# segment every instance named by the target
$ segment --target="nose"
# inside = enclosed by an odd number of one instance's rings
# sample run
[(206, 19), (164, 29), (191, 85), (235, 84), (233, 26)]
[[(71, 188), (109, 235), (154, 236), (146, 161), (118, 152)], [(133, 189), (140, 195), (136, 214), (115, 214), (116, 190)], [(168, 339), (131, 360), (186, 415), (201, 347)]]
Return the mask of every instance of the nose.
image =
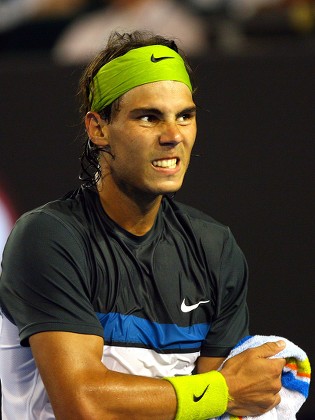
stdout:
[(174, 146), (182, 141), (184, 137), (180, 129), (180, 126), (174, 122), (165, 122), (162, 129), (160, 134), (159, 139), (160, 144), (166, 145), (170, 145)]

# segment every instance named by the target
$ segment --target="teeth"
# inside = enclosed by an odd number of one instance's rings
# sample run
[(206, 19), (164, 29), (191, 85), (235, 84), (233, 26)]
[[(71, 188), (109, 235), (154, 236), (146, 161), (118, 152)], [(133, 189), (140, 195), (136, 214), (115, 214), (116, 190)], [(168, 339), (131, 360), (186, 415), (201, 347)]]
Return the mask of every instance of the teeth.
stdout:
[(176, 164), (177, 160), (176, 158), (172, 159), (168, 159), (155, 161), (151, 162), (153, 163), (153, 166), (165, 168), (175, 169), (176, 168)]

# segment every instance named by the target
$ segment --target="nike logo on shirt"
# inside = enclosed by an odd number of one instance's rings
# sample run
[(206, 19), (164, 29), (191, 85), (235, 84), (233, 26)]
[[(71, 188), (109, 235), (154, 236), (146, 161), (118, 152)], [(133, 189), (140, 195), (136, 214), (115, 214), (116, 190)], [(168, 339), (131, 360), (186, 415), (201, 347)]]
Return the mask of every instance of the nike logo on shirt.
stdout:
[(210, 300), (205, 301), (201, 301), (195, 304), (191, 305), (186, 305), (185, 300), (186, 299), (184, 299), (181, 305), (181, 311), (185, 313), (189, 312), (196, 309), (200, 304), (204, 304), (210, 302)]

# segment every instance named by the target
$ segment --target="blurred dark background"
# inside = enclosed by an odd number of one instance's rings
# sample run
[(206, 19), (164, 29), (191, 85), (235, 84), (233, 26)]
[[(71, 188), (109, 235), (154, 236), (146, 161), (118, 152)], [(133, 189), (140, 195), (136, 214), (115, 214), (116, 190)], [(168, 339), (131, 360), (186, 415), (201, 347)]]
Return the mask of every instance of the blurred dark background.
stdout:
[[(233, 14), (218, 1), (185, 1), (191, 12), (205, 23), (209, 43), (202, 54), (192, 55), (191, 60), (198, 88), (196, 95), (199, 129), (194, 156), (182, 190), (176, 195), (177, 199), (204, 210), (218, 220), (230, 226), (249, 263), (250, 273), (249, 302), (252, 334), (272, 334), (287, 337), (305, 350), (312, 362), (315, 356), (314, 315), (315, 231), (314, 227), (315, 155), (315, 11), (313, 2), (283, 2), (282, 7), (266, 7), (248, 15)], [(78, 110), (77, 86), (83, 63), (57, 63), (51, 53), (56, 36), (61, 31), (49, 20), (55, 33), (51, 34), (47, 21), (43, 19), (35, 22), (28, 21), (0, 33), (0, 188), (14, 219), (27, 210), (60, 196), (78, 186), (79, 157), (84, 136)], [(296, 417), (300, 420), (315, 419), (315, 397), (311, 387), (310, 397)]]

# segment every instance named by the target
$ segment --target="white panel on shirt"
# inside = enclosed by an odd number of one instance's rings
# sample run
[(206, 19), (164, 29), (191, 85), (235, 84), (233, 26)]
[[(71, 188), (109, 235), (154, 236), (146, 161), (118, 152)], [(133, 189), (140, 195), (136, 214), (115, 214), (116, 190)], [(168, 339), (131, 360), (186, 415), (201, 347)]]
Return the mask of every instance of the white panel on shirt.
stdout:
[[(2, 420), (54, 420), (55, 417), (45, 389), (37, 368), (30, 347), (20, 347), (18, 328), (12, 323), (0, 312), (0, 374), (2, 385)], [(192, 371), (199, 353), (175, 354), (160, 354), (148, 349), (108, 346), (104, 346), (102, 361), (109, 369), (124, 373), (162, 378), (166, 376), (189, 375)]]
[(8, 320), (4, 315), (0, 313), (0, 374), (2, 386), (2, 420), (51, 420), (55, 419), (52, 408), (32, 355), (31, 349), (27, 347), (21, 347), (19, 343), (18, 328)]
[(124, 373), (129, 373), (142, 376), (162, 378), (168, 376), (173, 376), (190, 375), (194, 367), (196, 360), (200, 352), (188, 353), (164, 354), (156, 353), (155, 351), (147, 349), (130, 347), (126, 347), (104, 346), (103, 356), (102, 361), (109, 369)]

